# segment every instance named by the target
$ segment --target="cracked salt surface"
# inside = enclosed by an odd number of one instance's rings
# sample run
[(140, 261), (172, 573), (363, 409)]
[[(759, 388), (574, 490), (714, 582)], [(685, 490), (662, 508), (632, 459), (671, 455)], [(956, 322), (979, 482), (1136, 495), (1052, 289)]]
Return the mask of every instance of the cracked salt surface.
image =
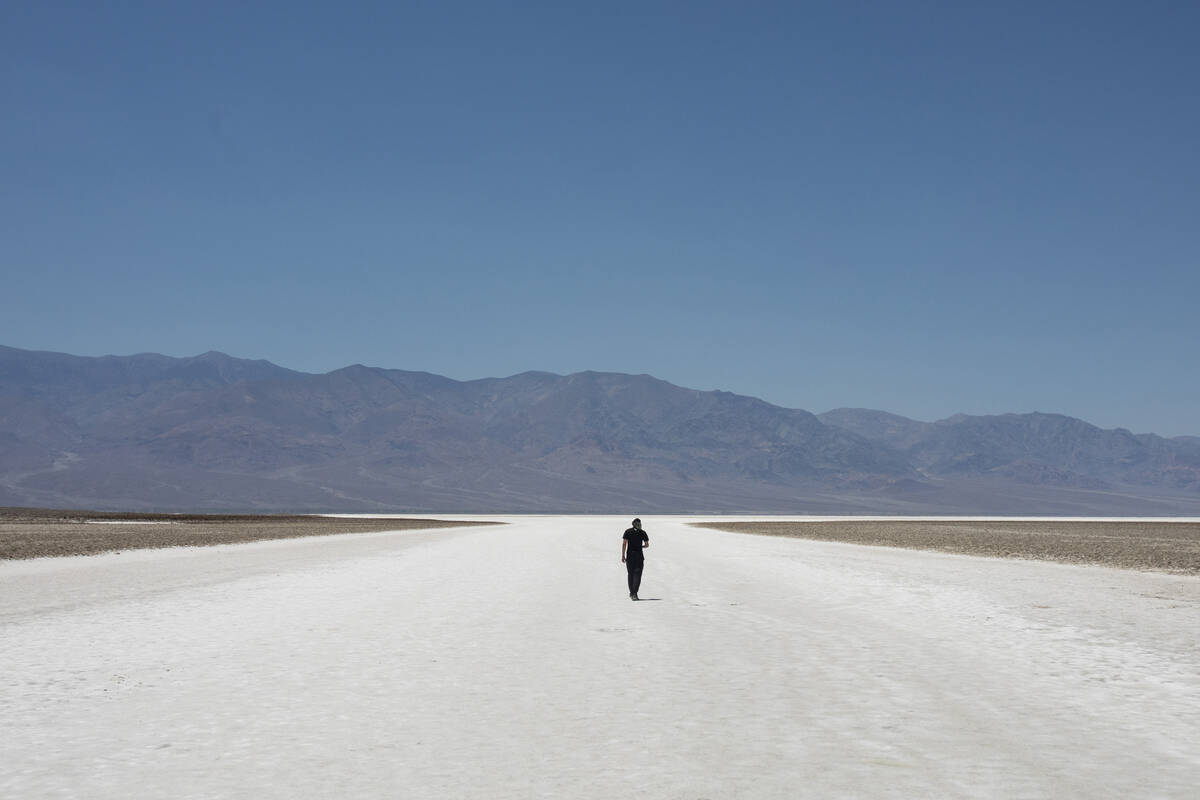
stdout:
[(0, 797), (276, 797), (377, 796), (487, 798), (644, 796), (656, 798), (933, 797), (1194, 797), (1200, 776), (1200, 578), (742, 535), (686, 527), (682, 518), (644, 519), (652, 537), (642, 594), (659, 602), (630, 603), (618, 554), (626, 518), (505, 518), (510, 526), (328, 538), (0, 564)]

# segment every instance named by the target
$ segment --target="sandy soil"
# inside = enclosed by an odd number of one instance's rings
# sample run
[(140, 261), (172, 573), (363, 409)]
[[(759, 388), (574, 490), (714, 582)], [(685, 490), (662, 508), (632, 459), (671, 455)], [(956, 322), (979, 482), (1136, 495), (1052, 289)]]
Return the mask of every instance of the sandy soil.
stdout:
[(704, 522), (696, 525), (726, 531), (871, 545), (876, 545), (999, 557), (1038, 559), (1079, 564), (1091, 564), (1130, 569), (1145, 569), (1185, 574), (1200, 574), (1200, 523), (1154, 521), (929, 521), (792, 521)]
[(135, 549), (228, 544), (263, 540), (343, 534), (485, 525), (494, 523), (477, 521), (469, 522), (404, 518), (332, 518), (302, 515), (191, 515), (129, 513), (0, 507), (0, 559), (20, 559), (50, 556), (92, 555), (104, 552)]

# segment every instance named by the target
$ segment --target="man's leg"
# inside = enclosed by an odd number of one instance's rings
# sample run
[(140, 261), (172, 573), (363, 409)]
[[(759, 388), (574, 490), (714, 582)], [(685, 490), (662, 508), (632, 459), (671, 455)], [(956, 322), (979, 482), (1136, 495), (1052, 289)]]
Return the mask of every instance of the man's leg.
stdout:
[(636, 597), (639, 589), (641, 580), (644, 563), (640, 562), (627, 562), (628, 578), (629, 589), (631, 597)]

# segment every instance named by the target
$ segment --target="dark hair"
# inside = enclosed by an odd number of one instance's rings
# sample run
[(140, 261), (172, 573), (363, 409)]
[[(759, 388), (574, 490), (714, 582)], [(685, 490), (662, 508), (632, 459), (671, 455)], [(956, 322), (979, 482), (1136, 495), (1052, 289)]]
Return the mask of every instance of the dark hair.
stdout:
[(640, 524), (641, 522), (640, 518), (636, 518), (633, 520), (633, 524)]

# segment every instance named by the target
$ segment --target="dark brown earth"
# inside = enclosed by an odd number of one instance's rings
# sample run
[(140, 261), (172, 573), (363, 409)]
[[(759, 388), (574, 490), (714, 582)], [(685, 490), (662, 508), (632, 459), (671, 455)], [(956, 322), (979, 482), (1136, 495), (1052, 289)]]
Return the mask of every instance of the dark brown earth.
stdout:
[(902, 521), (775, 521), (695, 523), (699, 527), (736, 532), (937, 551), (986, 556), (1050, 560), (1062, 562), (1200, 575), (1200, 522), (1088, 521)]
[[(397, 518), (354, 519), (296, 515), (187, 515), (106, 512), (0, 507), (0, 559), (20, 559), (47, 556), (87, 555), (130, 549), (212, 545), (309, 536), (488, 525), (500, 523)], [(111, 524), (91, 524), (89, 520)]]

